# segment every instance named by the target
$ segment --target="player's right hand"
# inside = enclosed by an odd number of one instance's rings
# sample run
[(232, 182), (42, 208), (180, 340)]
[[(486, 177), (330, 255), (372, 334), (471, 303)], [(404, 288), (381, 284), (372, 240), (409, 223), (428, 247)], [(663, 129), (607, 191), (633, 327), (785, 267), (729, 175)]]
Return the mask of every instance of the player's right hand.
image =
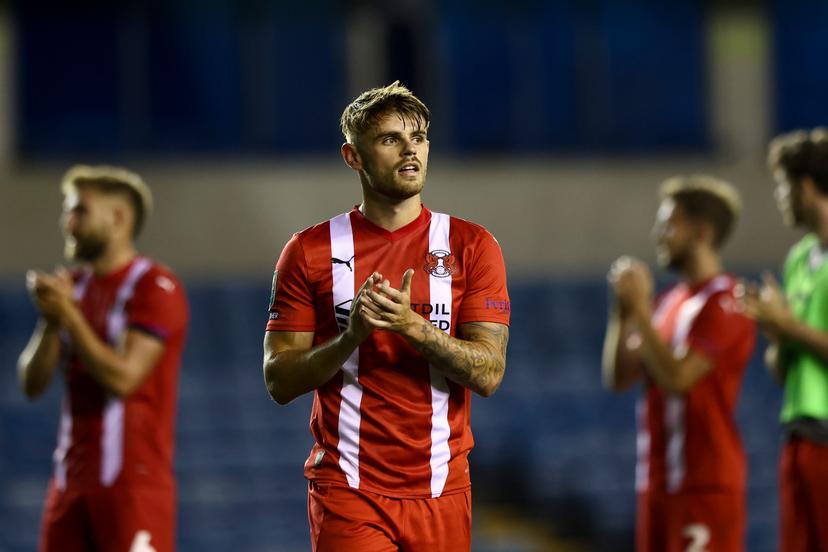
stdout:
[(366, 321), (366, 308), (365, 303), (368, 299), (365, 293), (367, 289), (372, 289), (382, 281), (382, 275), (376, 272), (369, 276), (356, 293), (351, 306), (349, 324), (346, 332), (350, 332), (356, 340), (360, 343), (369, 336), (373, 329)]
[(47, 275), (43, 272), (35, 270), (28, 270), (26, 273), (26, 288), (32, 299), (41, 317), (51, 324), (58, 324), (58, 315), (50, 308), (51, 304), (48, 300), (49, 287), (44, 284), (44, 280)]
[(628, 256), (622, 256), (611, 265), (607, 278), (614, 292), (622, 311), (631, 312), (638, 308), (646, 310), (651, 305), (654, 287), (652, 274), (646, 264), (639, 260)]
[(49, 323), (58, 324), (67, 316), (69, 311), (74, 308), (73, 287), (71, 277), (65, 269), (59, 267), (53, 275), (41, 271), (29, 270), (26, 274), (26, 286), (41, 316)]

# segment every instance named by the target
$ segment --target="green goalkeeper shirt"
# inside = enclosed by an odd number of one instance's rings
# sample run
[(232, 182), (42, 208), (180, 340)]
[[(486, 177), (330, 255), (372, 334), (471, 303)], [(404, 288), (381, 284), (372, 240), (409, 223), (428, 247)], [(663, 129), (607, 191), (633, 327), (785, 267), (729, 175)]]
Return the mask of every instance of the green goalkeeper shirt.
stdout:
[[(828, 253), (821, 248), (817, 238), (814, 234), (808, 234), (792, 247), (784, 266), (784, 289), (793, 313), (797, 319), (814, 328), (828, 332), (828, 261)], [(798, 344), (789, 343), (784, 346), (782, 362), (786, 371), (784, 397), (780, 421), (789, 426), (798, 425), (804, 421), (820, 421), (819, 425), (825, 427), (828, 420), (828, 364)]]

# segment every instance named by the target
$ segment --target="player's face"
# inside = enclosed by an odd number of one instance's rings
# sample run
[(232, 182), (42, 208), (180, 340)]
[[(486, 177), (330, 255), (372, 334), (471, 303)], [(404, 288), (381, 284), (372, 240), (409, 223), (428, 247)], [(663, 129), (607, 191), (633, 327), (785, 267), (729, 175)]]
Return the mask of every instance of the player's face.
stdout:
[(426, 177), (429, 148), (426, 132), (416, 120), (405, 118), (396, 113), (390, 113), (379, 120), (375, 127), (360, 137), (357, 147), (362, 163), (361, 175), (364, 184), (375, 192), (392, 200), (404, 200), (419, 194), (423, 189)]
[(671, 269), (681, 269), (689, 257), (692, 246), (692, 231), (691, 224), (680, 206), (672, 198), (666, 198), (660, 204), (652, 231), (653, 238), (656, 243), (657, 260), (660, 266)]
[(796, 183), (792, 183), (785, 172), (779, 169), (774, 172), (774, 178), (776, 182), (776, 187), (774, 191), (774, 196), (778, 208), (783, 218), (784, 223), (790, 227), (802, 226), (805, 222), (805, 215), (801, 190), (801, 185)]
[(67, 194), (64, 199), (61, 223), (65, 241), (64, 254), (67, 260), (73, 261), (92, 262), (101, 256), (105, 251), (110, 240), (112, 218), (111, 205), (101, 193), (89, 188), (79, 188)]

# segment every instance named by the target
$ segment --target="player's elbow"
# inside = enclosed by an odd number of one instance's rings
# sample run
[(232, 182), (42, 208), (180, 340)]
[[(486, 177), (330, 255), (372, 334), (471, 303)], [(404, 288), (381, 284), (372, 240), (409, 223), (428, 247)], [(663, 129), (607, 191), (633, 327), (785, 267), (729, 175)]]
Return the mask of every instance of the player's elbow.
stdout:
[(475, 392), (482, 397), (487, 398), (491, 396), (496, 392), (500, 385), (505, 371), (505, 363), (501, 363), (493, 372), (492, 376), (483, 380), (479, 381), (476, 387)]
[(617, 362), (614, 358), (609, 360), (605, 359), (602, 363), (602, 384), (605, 390), (616, 392), (621, 392), (629, 389), (639, 380), (640, 374), (639, 370), (633, 364)]
[(19, 360), (17, 368), (18, 372), (18, 380), (21, 390), (28, 400), (32, 401), (41, 396), (45, 391), (47, 387), (47, 384), (37, 380), (32, 374), (27, 364), (24, 360)]
[(268, 390), (269, 395), (274, 401), (280, 405), (286, 405), (292, 401), (295, 397), (285, 391), (282, 386), (280, 386), (275, 382), (271, 381), (265, 383)]
[(493, 395), (499, 386), (499, 384), (495, 385), (491, 385), (481, 386), (476, 389), (477, 394), (484, 398), (487, 398)]
[(144, 365), (143, 363), (129, 362), (119, 365), (117, 370), (110, 371), (102, 382), (108, 389), (111, 393), (122, 399), (127, 398), (138, 390), (149, 376), (153, 368), (152, 365)]
[(29, 401), (32, 401), (38, 398), (43, 394), (45, 390), (45, 386), (41, 385), (37, 385), (32, 382), (21, 379), (20, 384), (21, 389), (24, 394)]
[(613, 392), (621, 392), (627, 390), (631, 386), (631, 382), (624, 381), (616, 377), (610, 376), (606, 376), (602, 378), (602, 383), (605, 390)]
[(263, 368), (265, 384), (267, 390), (271, 398), (280, 405), (286, 405), (292, 401), (295, 397), (286, 387), (277, 375), (277, 371), (272, 362), (265, 361)]
[(702, 379), (710, 372), (713, 366), (712, 362), (698, 355), (691, 355), (672, 365), (668, 364), (661, 377), (660, 386), (667, 391), (674, 394), (686, 394)]
[(602, 385), (605, 390), (617, 392), (623, 389), (620, 383), (614, 364), (609, 364), (605, 361), (602, 365), (602, 378), (601, 376)]
[(110, 392), (121, 399), (126, 398), (136, 391), (140, 384), (140, 380), (134, 380), (126, 378), (121, 378), (110, 382), (109, 387)]

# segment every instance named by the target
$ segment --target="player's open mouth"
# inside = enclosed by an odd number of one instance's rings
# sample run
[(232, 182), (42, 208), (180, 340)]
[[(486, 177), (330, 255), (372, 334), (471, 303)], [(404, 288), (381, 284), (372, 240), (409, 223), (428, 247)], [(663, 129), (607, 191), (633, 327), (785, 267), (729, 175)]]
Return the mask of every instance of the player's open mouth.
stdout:
[(397, 171), (401, 174), (411, 176), (416, 175), (419, 171), (419, 167), (415, 164), (405, 164)]

